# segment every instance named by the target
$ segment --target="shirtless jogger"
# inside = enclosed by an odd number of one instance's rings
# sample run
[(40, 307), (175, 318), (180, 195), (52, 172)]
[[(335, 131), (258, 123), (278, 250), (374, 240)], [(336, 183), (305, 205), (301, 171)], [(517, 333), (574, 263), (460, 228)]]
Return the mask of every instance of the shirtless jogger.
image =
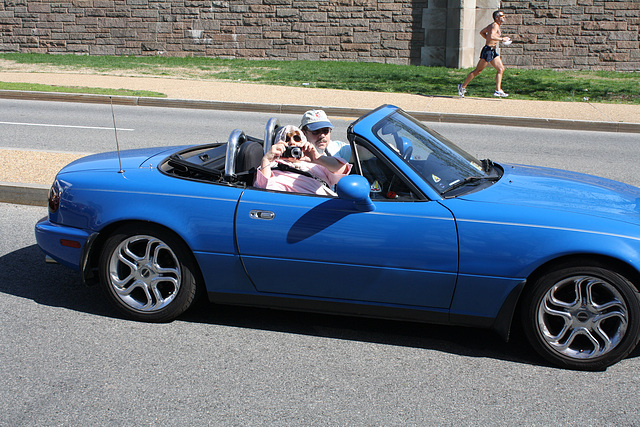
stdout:
[(463, 97), (466, 92), (466, 88), (473, 78), (480, 74), (485, 67), (490, 64), (497, 70), (496, 79), (496, 89), (493, 96), (502, 97), (506, 97), (509, 95), (502, 91), (501, 86), (502, 79), (505, 68), (499, 55), (496, 51), (498, 42), (510, 42), (510, 37), (502, 37), (500, 27), (506, 20), (504, 12), (500, 10), (493, 12), (494, 22), (480, 31), (480, 35), (487, 41), (481, 52), (480, 59), (475, 69), (468, 74), (464, 82), (458, 85), (458, 90), (459, 96)]

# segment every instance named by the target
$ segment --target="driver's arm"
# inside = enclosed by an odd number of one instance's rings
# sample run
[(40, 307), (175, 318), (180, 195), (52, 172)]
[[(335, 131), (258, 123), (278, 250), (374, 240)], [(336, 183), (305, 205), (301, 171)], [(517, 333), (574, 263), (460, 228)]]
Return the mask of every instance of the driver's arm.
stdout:
[(324, 155), (319, 156), (321, 157), (312, 162), (323, 166), (333, 173), (339, 174), (343, 174), (346, 172), (347, 164), (348, 163), (340, 161), (338, 158)]
[(324, 167), (332, 173), (339, 174), (345, 174), (349, 165), (343, 160), (336, 157), (327, 156), (318, 152), (314, 145), (308, 142), (301, 144), (302, 145), (297, 144), (312, 163), (320, 165)]

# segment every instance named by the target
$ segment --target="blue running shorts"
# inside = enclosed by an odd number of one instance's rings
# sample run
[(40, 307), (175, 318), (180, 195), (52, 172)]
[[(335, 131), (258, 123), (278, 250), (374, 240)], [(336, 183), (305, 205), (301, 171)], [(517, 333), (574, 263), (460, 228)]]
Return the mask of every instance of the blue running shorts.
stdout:
[(486, 60), (487, 62), (491, 62), (494, 58), (499, 56), (499, 55), (494, 47), (489, 46), (485, 45), (482, 50), (480, 56), (480, 58)]

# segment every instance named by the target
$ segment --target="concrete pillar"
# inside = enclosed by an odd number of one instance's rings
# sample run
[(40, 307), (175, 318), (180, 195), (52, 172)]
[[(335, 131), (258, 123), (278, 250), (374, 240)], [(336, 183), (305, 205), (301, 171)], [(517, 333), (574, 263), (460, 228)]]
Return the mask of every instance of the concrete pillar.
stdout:
[(466, 0), (461, 3), (458, 39), (459, 44), (457, 49), (455, 61), (447, 65), (448, 67), (459, 68), (466, 68), (474, 66), (476, 61), (474, 60), (476, 31), (476, 16), (477, 0)]
[(430, 0), (423, 10), (423, 27), (425, 31), (425, 44), (421, 52), (421, 65), (430, 66), (444, 66), (452, 68), (466, 68), (475, 66), (477, 59), (484, 44), (484, 40), (479, 35), (479, 31), (492, 22), (491, 14), (500, 7), (500, 0)]

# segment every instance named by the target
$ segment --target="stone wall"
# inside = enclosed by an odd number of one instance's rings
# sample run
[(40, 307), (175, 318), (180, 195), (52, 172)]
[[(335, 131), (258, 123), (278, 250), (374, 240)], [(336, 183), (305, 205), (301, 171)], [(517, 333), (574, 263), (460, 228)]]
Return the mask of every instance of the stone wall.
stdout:
[(499, 3), (509, 16), (503, 31), (515, 40), (511, 46), (502, 48), (503, 60), (510, 67), (640, 71), (640, 0), (550, 0), (528, 1), (467, 0), (84, 0), (4, 0), (0, 5), (0, 52), (69, 53), (99, 55), (154, 55), (293, 60), (338, 60), (455, 67), (468, 67), (475, 64), (482, 42), (477, 32), (490, 22), (490, 9)]
[(408, 64), (419, 64), (420, 50), (424, 43), (421, 21), (424, 1), (403, 0), (179, 0), (4, 0), (4, 6), (0, 5), (0, 52), (72, 53), (98, 55), (138, 55), (205, 56), (232, 58), (307, 60), (340, 60)]
[(625, 1), (611, 0), (547, 0), (545, 1), (503, 1), (502, 4), (507, 14), (507, 20), (503, 26), (503, 34), (512, 36), (514, 44), (502, 48), (504, 64), (522, 68), (580, 69), (628, 71), (640, 71), (640, 0)]

